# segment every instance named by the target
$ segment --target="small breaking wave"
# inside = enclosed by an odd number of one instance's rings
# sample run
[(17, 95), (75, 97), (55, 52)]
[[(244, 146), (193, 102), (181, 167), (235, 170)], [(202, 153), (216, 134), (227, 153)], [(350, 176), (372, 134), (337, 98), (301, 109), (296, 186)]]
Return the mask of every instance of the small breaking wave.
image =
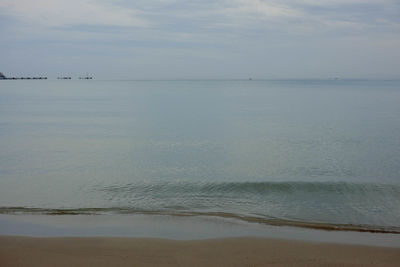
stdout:
[(131, 183), (106, 186), (99, 190), (115, 193), (140, 192), (144, 194), (155, 192), (169, 192), (173, 193), (216, 194), (237, 193), (241, 194), (245, 193), (256, 194), (281, 193), (291, 193), (298, 192), (311, 193), (315, 192), (322, 193), (329, 193), (346, 194), (350, 193), (363, 194), (377, 193), (392, 194), (400, 194), (400, 185), (367, 183), (363, 184), (340, 182), (200, 182), (196, 183), (192, 182), (165, 182), (151, 183), (140, 182), (136, 183)]
[(332, 182), (199, 182), (171, 181), (169, 182), (142, 182), (93, 186), (86, 194), (96, 200), (83, 206), (50, 207), (26, 206), (22, 205), (13, 207), (7, 206), (0, 207), (0, 214), (66, 215), (142, 214), (151, 215), (190, 216), (209, 216), (230, 218), (248, 222), (280, 226), (292, 226), (328, 230), (352, 231), (386, 233), (400, 233), (400, 184), (387, 184)]
[(400, 234), (400, 227), (392, 227), (375, 225), (337, 224), (333, 224), (320, 222), (306, 221), (291, 220), (275, 218), (266, 218), (255, 216), (248, 216), (225, 212), (200, 212), (190, 211), (186, 212), (170, 211), (164, 211), (140, 210), (129, 208), (89, 208), (67, 209), (54, 209), (40, 208), (18, 207), (0, 207), (0, 214), (45, 215), (105, 215), (109, 214), (132, 215), (138, 215), (173, 216), (181, 217), (188, 216), (201, 216), (233, 219), (251, 223), (256, 223), (274, 226), (288, 226), (314, 229), (332, 231), (353, 231), (360, 232), (381, 233)]

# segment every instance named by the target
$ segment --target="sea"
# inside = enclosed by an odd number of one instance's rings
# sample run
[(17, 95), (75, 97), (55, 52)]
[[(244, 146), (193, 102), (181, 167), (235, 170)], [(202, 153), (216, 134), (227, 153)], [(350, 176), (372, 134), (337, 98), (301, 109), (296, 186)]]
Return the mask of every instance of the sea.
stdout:
[(336, 230), (400, 233), (400, 80), (249, 80), (76, 80), (0, 81), (0, 214), (70, 215), (133, 214), (149, 214), (175, 216), (201, 216), (220, 217), (269, 225), (294, 226)]

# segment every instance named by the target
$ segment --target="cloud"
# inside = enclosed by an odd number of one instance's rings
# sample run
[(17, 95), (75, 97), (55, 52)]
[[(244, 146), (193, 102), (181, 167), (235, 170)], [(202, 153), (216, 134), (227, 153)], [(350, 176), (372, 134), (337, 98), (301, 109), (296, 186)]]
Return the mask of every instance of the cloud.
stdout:
[(317, 0), (283, 0), (283, 2), (288, 2), (307, 5), (320, 6), (330, 6), (347, 5), (362, 4), (360, 5), (369, 4), (389, 4), (394, 2), (391, 0), (327, 0), (323, 1)]
[[(47, 69), (52, 69), (52, 63), (63, 69), (87, 62), (86, 70), (101, 66), (111, 72), (121, 61), (125, 64), (119, 72), (133, 68), (142, 76), (163, 76), (165, 71), (192, 74), (193, 61), (197, 63), (199, 72), (206, 72), (214, 65), (213, 72), (226, 72), (227, 77), (239, 75), (244, 64), (259, 76), (282, 72), (286, 75), (297, 75), (297, 71), (302, 70), (304, 62), (309, 62), (309, 75), (303, 70), (303, 77), (323, 72), (323, 68), (314, 66), (324, 66), (327, 74), (335, 67), (345, 69), (355, 62), (375, 61), (378, 54), (389, 67), (382, 66), (382, 72), (395, 73), (400, 61), (396, 58), (400, 37), (400, 1), (394, 0), (184, 0), (0, 0), (0, 45), (6, 52), (0, 64), (37, 67), (32, 62), (43, 62), (44, 57), (49, 61)], [(364, 64), (357, 63), (361, 73)], [(342, 61), (335, 61), (339, 54)]]
[(236, 0), (232, 1), (230, 5), (226, 7), (224, 13), (236, 15), (253, 16), (258, 16), (264, 18), (286, 18), (303, 16), (302, 12), (291, 7), (292, 6), (280, 4), (276, 2), (271, 1), (253, 0)]
[(26, 23), (50, 27), (64, 26), (78, 24), (101, 25), (129, 26), (134, 27), (145, 27), (149, 26), (149, 22), (145, 19), (141, 18), (138, 11), (131, 9), (127, 9), (95, 0), (34, 0), (2, 0), (0, 3), (0, 10), (5, 13), (15, 16)]
[(167, 33), (197, 33), (207, 31), (211, 34), (223, 31), (227, 33), (233, 29), (270, 30), (299, 34), (304, 33), (309, 34), (335, 30), (358, 31), (370, 26), (399, 24), (400, 20), (399, 11), (399, 4), (391, 0), (331, 0), (327, 1), (307, 0), (176, 0), (116, 0), (112, 1), (104, 0), (1, 0), (0, 5), (0, 13), (13, 16), (31, 27), (83, 30), (94, 29), (100, 32), (102, 26), (108, 34), (112, 28), (123, 27), (149, 28)]

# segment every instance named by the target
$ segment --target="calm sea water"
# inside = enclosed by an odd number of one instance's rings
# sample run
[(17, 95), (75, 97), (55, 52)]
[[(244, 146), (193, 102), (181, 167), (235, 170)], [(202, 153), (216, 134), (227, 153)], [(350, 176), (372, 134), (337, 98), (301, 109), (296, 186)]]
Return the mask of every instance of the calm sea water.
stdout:
[(76, 213), (114, 213), (203, 214), (241, 218), (245, 220), (284, 224), (323, 225), (342, 228), (400, 232), (400, 81), (394, 81), (174, 81), (0, 81), (0, 213), (24, 213), (53, 214)]

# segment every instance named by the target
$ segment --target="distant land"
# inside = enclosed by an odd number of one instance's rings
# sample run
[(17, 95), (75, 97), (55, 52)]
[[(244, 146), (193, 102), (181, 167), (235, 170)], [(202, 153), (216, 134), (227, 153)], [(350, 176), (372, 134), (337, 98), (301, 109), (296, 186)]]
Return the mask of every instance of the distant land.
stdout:
[(34, 80), (38, 80), (47, 79), (47, 77), (7, 77), (2, 73), (0, 71), (0, 80), (29, 80), (33, 79)]
[[(1, 71), (0, 73), (0, 80), (40, 80), (47, 79), (47, 77), (38, 76), (32, 77), (9, 77), (5, 76)], [(88, 73), (87, 72), (86, 76), (82, 76), (77, 79), (92, 80), (93, 78), (93, 77), (88, 75)], [(70, 80), (73, 78), (69, 76), (59, 76), (61, 77), (57, 77), (57, 79), (62, 80)]]

